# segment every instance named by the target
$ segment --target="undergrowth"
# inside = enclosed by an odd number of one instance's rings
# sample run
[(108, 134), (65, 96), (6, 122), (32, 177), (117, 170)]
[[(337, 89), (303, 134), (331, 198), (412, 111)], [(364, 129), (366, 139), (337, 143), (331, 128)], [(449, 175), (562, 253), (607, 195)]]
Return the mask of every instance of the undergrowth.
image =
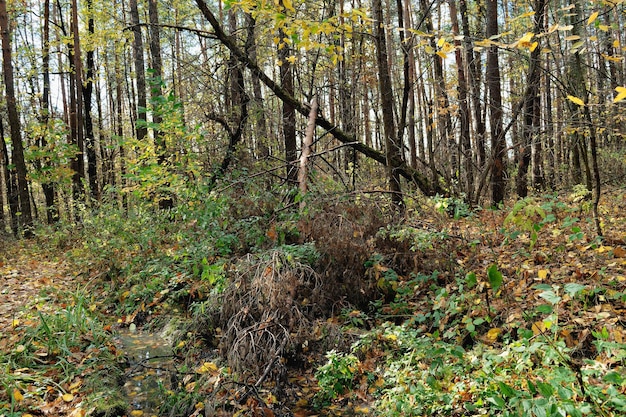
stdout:
[[(117, 326), (156, 326), (178, 308), (184, 317), (173, 341), (175, 353), (186, 355), (179, 368), (185, 371), (184, 383), (165, 396), (164, 411), (174, 416), (198, 411), (200, 398), (212, 398), (212, 406), (231, 414), (253, 404), (261, 406), (288, 404), (272, 398), (297, 382), (288, 374), (312, 371), (318, 384), (316, 397), (297, 402), (336, 412), (338, 404), (360, 404), (362, 413), (390, 416), (419, 415), (574, 416), (597, 415), (617, 416), (626, 412), (625, 348), (619, 343), (623, 326), (613, 313), (625, 304), (624, 283), (614, 272), (619, 268), (616, 250), (593, 236), (584, 203), (556, 196), (529, 198), (511, 205), (508, 211), (473, 210), (458, 199), (437, 198), (408, 204), (410, 216), (395, 222), (386, 206), (373, 197), (328, 196), (307, 200), (304, 210), (294, 208), (288, 189), (269, 190), (248, 180), (216, 194), (200, 189), (190, 192), (168, 213), (136, 201), (125, 210), (114, 204), (85, 214), (81, 228), (65, 224), (55, 229), (43, 228), (38, 232), (52, 252), (60, 249), (102, 296), (93, 305), (119, 320)], [(205, 371), (188, 372), (202, 363), (208, 352), (220, 353)], [(604, 263), (591, 271), (579, 258), (591, 261), (599, 257)], [(272, 394), (262, 398), (259, 391), (264, 385), (272, 388)], [(608, 227), (623, 220), (607, 219)]]

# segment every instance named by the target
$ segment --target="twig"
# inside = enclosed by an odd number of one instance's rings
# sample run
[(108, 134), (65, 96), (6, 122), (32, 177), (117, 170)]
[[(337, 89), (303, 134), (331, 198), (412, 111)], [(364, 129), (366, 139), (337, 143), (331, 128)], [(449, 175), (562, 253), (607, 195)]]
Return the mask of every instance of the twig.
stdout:
[(269, 362), (260, 378), (256, 382), (253, 386), (248, 388), (248, 389), (239, 401), (240, 404), (244, 404), (247, 399), (264, 381), (266, 379), (277, 360), (280, 358), (280, 354), (285, 347), (288, 339), (288, 337), (285, 337), (282, 342), (279, 348), (270, 362)]

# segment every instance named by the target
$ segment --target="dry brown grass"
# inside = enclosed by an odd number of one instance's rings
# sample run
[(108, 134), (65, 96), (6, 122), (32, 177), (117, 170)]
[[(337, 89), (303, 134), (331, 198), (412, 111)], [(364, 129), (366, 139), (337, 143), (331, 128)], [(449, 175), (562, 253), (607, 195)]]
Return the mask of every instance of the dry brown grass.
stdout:
[(310, 337), (314, 317), (321, 312), (326, 291), (323, 291), (320, 277), (310, 266), (294, 260), (283, 251), (278, 249), (272, 251), (261, 259), (257, 256), (250, 256), (239, 262), (236, 277), (225, 293), (220, 320), (224, 329), (220, 347), (230, 366), (235, 372), (249, 372), (257, 376), (261, 374), (268, 364), (283, 356), (287, 352), (295, 349)]

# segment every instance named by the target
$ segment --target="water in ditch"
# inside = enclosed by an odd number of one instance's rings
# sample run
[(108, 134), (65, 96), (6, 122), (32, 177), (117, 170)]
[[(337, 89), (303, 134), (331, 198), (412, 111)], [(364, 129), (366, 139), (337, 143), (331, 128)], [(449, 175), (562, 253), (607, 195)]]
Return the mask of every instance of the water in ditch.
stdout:
[(128, 398), (131, 409), (130, 415), (151, 417), (158, 414), (159, 407), (162, 405), (164, 392), (171, 388), (171, 381), (175, 371), (172, 352), (168, 342), (156, 334), (126, 331), (119, 334), (119, 338), (122, 348), (129, 360), (129, 367), (127, 371), (124, 389)]

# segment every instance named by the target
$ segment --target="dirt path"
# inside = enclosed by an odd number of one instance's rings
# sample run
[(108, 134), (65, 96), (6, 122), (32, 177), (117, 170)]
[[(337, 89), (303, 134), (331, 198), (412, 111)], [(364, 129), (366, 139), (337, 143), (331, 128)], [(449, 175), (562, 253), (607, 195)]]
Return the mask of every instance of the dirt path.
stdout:
[(24, 243), (19, 242), (13, 249), (5, 250), (0, 256), (0, 280), (1, 284), (0, 295), (0, 348), (7, 343), (5, 339), (11, 335), (16, 336), (21, 328), (34, 324), (33, 320), (37, 317), (37, 310), (44, 311), (49, 311), (55, 308), (54, 304), (59, 301), (56, 296), (57, 290), (69, 288), (75, 285), (73, 278), (68, 272), (66, 265), (58, 261), (52, 261), (36, 257), (31, 253), (28, 242)]

